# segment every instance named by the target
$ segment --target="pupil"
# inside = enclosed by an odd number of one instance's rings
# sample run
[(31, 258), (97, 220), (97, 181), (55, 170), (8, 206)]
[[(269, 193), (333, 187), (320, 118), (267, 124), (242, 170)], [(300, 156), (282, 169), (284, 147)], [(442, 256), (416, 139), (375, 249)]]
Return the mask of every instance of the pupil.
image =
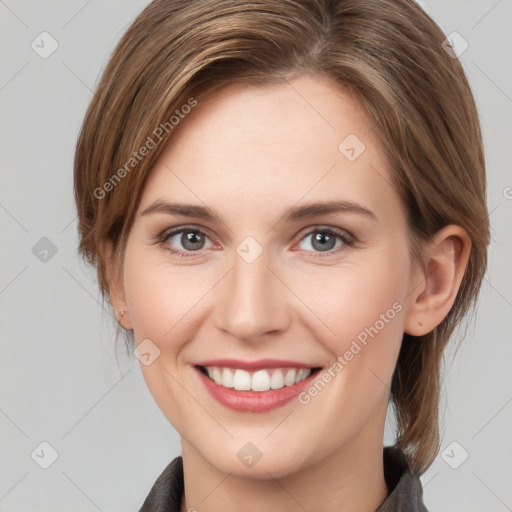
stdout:
[[(314, 238), (313, 245), (316, 249), (320, 249), (322, 251), (329, 250), (333, 248), (334, 246), (333, 242), (335, 241), (335, 238), (330, 236), (328, 233), (323, 232), (321, 233), (317, 233)], [(317, 242), (320, 245), (316, 246)]]
[(203, 244), (200, 244), (200, 246), (196, 245), (198, 242), (205, 242), (201, 238), (200, 234), (196, 232), (189, 232), (183, 234), (183, 238), (182, 242), (184, 247), (191, 250), (197, 249), (202, 247)]

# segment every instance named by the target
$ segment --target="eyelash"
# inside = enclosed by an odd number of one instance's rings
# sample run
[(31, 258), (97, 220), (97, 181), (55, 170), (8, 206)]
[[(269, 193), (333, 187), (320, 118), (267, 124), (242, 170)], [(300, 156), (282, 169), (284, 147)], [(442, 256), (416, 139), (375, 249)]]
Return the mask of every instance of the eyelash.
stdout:
[[(354, 236), (345, 231), (334, 228), (329, 228), (315, 227), (299, 239), (300, 242), (315, 233), (320, 233), (338, 237), (343, 242), (342, 246), (324, 252), (306, 251), (312, 253), (314, 258), (322, 258), (334, 255), (355, 245), (356, 241)], [(183, 251), (169, 247), (166, 243), (170, 238), (177, 234), (185, 232), (192, 232), (197, 233), (209, 238), (207, 234), (202, 230), (198, 228), (189, 226), (184, 226), (179, 228), (168, 231), (164, 231), (155, 238), (155, 243), (172, 254), (177, 255), (183, 258), (194, 257), (194, 253), (198, 253), (201, 251)]]

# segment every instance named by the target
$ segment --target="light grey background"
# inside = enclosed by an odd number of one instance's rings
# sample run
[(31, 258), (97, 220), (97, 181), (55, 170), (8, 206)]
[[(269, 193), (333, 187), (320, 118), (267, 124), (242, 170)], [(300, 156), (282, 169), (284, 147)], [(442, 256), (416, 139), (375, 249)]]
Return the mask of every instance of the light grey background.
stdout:
[[(102, 309), (94, 272), (76, 257), (77, 239), (72, 187), (72, 162), (77, 133), (95, 84), (116, 42), (135, 16), (147, 4), (147, 0), (0, 1), (1, 74), (0, 79), (1, 164), (0, 219), (2, 237), (0, 271), (1, 350), (0, 367), (0, 512), (137, 511), (157, 476), (174, 456), (180, 453), (179, 438), (155, 404), (145, 385), (136, 359), (114, 349), (113, 321)], [(510, 168), (512, 121), (512, 1), (427, 1), (419, 2), (448, 35), (456, 30), (470, 46), (460, 57), (473, 87), (481, 117), (488, 165), (488, 202), (492, 227), (490, 263), (481, 294), (477, 315), (452, 362), (453, 349), (447, 354), (442, 451), (423, 479), (426, 504), (432, 512), (500, 512), (512, 509), (512, 330), (510, 320), (512, 313), (512, 175)], [(59, 43), (56, 51), (44, 60), (30, 45), (45, 30)], [(51, 450), (40, 443), (47, 441), (59, 455), (47, 470), (38, 465), (51, 461)], [(51, 240), (58, 252), (45, 254), (43, 236)], [(45, 39), (45, 51), (51, 48), (49, 39)]]

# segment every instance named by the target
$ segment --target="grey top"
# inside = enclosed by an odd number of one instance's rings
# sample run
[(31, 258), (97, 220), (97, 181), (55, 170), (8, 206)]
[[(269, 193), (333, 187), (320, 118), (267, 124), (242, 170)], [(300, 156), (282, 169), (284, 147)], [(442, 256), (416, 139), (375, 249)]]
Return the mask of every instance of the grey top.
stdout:
[[(386, 483), (391, 492), (375, 512), (428, 512), (422, 500), (423, 491), (419, 477), (413, 475), (403, 454), (395, 447), (384, 447), (384, 470)], [(180, 512), (181, 500), (184, 490), (183, 465), (182, 457), (178, 456), (170, 462), (155, 482), (141, 508), (138, 512)]]

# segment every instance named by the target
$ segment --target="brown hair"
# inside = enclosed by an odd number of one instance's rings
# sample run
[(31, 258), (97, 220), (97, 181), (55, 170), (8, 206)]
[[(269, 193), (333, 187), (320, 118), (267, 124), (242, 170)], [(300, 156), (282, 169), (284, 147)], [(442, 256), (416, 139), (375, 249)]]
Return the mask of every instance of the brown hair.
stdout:
[[(98, 252), (102, 241), (111, 240), (117, 260), (113, 269), (120, 272), (124, 248), (147, 176), (173, 130), (171, 116), (175, 117), (200, 94), (236, 82), (258, 87), (281, 82), (303, 73), (327, 76), (356, 94), (373, 120), (394, 175), (395, 186), (407, 206), (413, 257), (422, 259), (421, 245), (447, 224), (458, 224), (468, 231), (472, 244), (468, 266), (450, 314), (431, 332), (418, 338), (405, 334), (392, 382), (391, 399), (396, 412), (398, 433), (397, 444), (409, 457), (413, 470), (420, 475), (432, 462), (439, 449), (438, 410), (442, 353), (453, 331), (476, 301), (486, 267), (489, 226), (486, 202), (485, 164), (477, 109), (461, 63), (443, 48), (444, 32), (411, 0), (155, 0), (142, 11), (117, 45), (102, 76), (85, 117), (77, 145), (74, 170), (75, 194), (79, 220), (80, 254), (96, 267), (103, 297), (107, 294), (107, 263)], [(156, 144), (139, 159), (142, 146), (149, 146), (149, 138)], [(162, 136), (155, 141), (155, 128), (161, 127)]]

